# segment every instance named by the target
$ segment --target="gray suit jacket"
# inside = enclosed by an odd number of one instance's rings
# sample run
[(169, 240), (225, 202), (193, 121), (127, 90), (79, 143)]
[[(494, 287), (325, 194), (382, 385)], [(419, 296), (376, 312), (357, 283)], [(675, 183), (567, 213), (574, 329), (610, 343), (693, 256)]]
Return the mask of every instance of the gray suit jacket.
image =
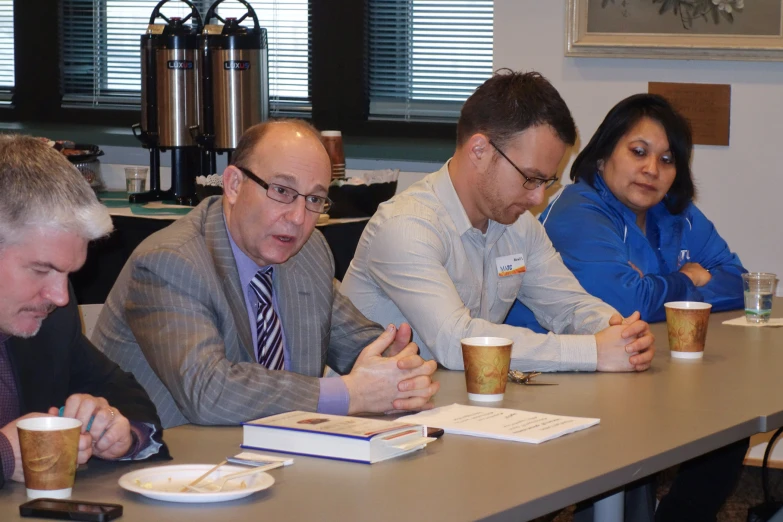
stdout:
[(316, 410), (319, 396), (319, 379), (327, 364), (339, 373), (349, 372), (361, 350), (384, 330), (366, 318), (334, 288), (334, 262), (327, 243), (317, 230), (298, 254), (275, 269), (274, 288), (289, 355), (290, 371), (270, 371), (256, 363), (244, 295), (227, 233), (220, 197), (211, 197), (175, 223), (147, 238), (133, 253), (108, 296), (92, 338), (94, 344), (126, 371), (132, 372), (152, 398), (165, 428), (189, 422), (199, 424), (232, 424), (290, 410)]

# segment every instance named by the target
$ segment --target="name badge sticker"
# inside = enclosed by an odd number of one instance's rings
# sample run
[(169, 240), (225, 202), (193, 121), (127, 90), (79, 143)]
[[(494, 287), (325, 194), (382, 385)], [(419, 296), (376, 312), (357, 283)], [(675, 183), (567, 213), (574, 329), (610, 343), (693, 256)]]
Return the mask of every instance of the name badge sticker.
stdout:
[(505, 277), (517, 274), (524, 273), (526, 270), (523, 254), (514, 254), (512, 255), (495, 258), (499, 277)]

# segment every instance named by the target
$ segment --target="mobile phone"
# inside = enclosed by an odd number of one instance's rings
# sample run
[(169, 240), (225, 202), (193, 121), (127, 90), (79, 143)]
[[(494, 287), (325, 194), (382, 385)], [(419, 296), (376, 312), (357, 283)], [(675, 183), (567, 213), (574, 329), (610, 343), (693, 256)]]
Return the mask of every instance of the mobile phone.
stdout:
[(74, 500), (63, 500), (39, 498), (20, 505), (20, 516), (25, 517), (35, 517), (51, 519), (74, 520), (92, 522), (103, 522), (115, 519), (123, 515), (123, 506), (118, 504), (99, 503)]
[(440, 437), (444, 434), (444, 430), (439, 428), (428, 427), (427, 430), (427, 437), (439, 438)]

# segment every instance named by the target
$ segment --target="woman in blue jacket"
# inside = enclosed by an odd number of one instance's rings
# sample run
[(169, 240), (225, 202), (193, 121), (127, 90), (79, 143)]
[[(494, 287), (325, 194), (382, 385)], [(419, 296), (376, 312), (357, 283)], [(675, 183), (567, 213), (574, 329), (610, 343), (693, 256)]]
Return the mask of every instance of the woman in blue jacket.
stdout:
[[(558, 199), (552, 202), (540, 218), (555, 248), (586, 290), (614, 307), (625, 317), (639, 309), (643, 320), (650, 322), (665, 320), (664, 302), (689, 300), (711, 302), (714, 311), (742, 308), (744, 304), (741, 275), (745, 270), (736, 254), (732, 253), (713, 225), (693, 203), (695, 191), (690, 169), (692, 138), (688, 123), (663, 97), (649, 94), (638, 94), (625, 99), (612, 108), (586, 147), (577, 157), (571, 169), (571, 178), (575, 183), (565, 188)], [(663, 498), (654, 515), (656, 522), (673, 520), (714, 521), (721, 506), (736, 484), (748, 445), (747, 439), (682, 464), (669, 494)], [(507, 317), (506, 323), (542, 331), (529, 309), (517, 302)], [(654, 502), (646, 504), (651, 511)]]
[[(565, 188), (558, 199), (552, 202), (540, 218), (555, 248), (586, 290), (614, 307), (626, 317), (638, 309), (644, 321), (665, 321), (664, 303), (671, 301), (703, 301), (713, 304), (713, 311), (744, 308), (741, 274), (745, 271), (737, 255), (732, 253), (713, 225), (693, 203), (695, 190), (690, 168), (692, 137), (687, 121), (662, 97), (650, 94), (638, 94), (622, 100), (610, 111), (586, 147), (577, 157), (571, 169), (571, 178), (575, 183)], [(533, 316), (518, 306), (509, 313), (507, 323), (527, 325)]]

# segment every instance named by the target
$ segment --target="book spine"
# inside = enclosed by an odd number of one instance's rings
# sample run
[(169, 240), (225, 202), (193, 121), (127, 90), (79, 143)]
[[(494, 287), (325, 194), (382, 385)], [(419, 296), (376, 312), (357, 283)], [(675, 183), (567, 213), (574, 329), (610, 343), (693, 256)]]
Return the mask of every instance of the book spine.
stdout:
[(366, 464), (371, 464), (371, 462), (367, 460), (363, 460), (344, 458), (336, 457), (324, 454), (316, 453), (309, 453), (289, 451), (284, 451), (279, 449), (267, 448), (242, 444), (241, 443), (240, 448), (262, 451), (270, 451), (300, 456), (324, 458), (332, 460), (347, 462), (352, 462)]

